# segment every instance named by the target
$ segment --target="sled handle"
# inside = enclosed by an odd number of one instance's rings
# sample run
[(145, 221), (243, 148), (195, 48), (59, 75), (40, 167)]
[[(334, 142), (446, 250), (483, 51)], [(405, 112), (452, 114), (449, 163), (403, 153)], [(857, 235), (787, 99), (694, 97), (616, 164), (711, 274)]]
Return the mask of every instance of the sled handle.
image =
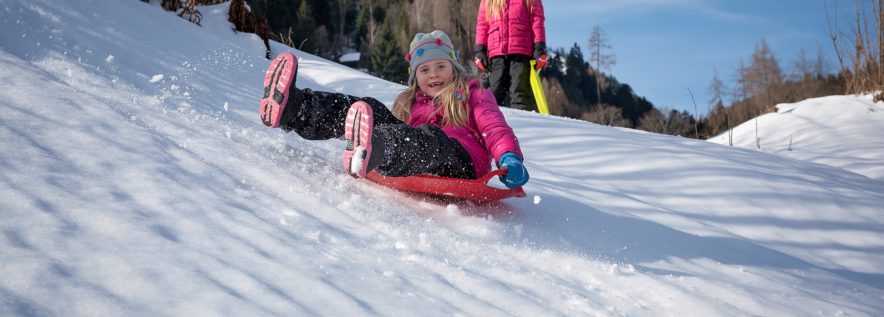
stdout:
[(489, 182), (492, 177), (498, 176), (502, 176), (506, 175), (507, 171), (505, 168), (504, 169), (500, 169), (494, 170), (490, 172), (481, 178), (479, 181), (486, 184)]

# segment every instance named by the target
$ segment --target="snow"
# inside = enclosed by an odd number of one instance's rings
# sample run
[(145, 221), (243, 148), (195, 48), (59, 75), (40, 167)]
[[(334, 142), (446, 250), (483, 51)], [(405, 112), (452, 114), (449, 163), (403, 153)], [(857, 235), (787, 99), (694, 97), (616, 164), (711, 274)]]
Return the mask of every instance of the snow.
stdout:
[[(735, 147), (502, 109), (521, 141), (531, 179), (525, 189), (531, 199), (509, 199), (491, 206), (427, 202), (347, 176), (340, 164), (343, 140), (309, 141), (262, 126), (256, 111), (267, 61), (257, 36), (233, 32), (226, 20), (227, 4), (203, 7), (203, 28), (141, 1), (104, 1), (0, 0), (0, 213), (0, 316), (192, 315), (595, 316), (710, 316), (733, 315), (796, 316), (884, 316), (884, 204), (882, 106), (865, 96), (834, 96), (778, 106), (779, 112), (758, 118), (761, 149), (755, 148), (754, 122), (735, 129)], [(403, 87), (293, 49), (301, 57), (298, 82), (302, 87), (372, 96), (389, 105)], [(287, 48), (272, 42), (275, 53)]]
[(357, 62), (361, 59), (361, 54), (358, 52), (354, 52), (352, 53), (347, 53), (342, 55), (339, 59), (340, 62)]
[(164, 75), (160, 74), (159, 74), (152, 76), (150, 80), (148, 81), (151, 83), (156, 83), (161, 81), (164, 79)]
[(354, 150), (353, 152), (357, 159), (351, 159), (350, 162), (349, 171), (361, 171), (362, 169), (362, 165), (365, 160), (359, 159), (360, 156), (364, 157), (362, 153), (363, 153), (367, 152), (365, 148), (361, 146), (357, 146)]
[[(734, 145), (764, 151), (800, 160), (833, 166), (875, 179), (884, 181), (884, 144), (884, 138), (876, 137), (884, 124), (884, 104), (873, 102), (871, 94), (860, 96), (831, 96), (811, 99), (792, 104), (780, 104), (776, 106), (777, 112), (763, 115), (757, 118), (757, 130), (755, 119), (733, 129)], [(709, 141), (729, 145), (728, 134), (724, 133)], [(756, 143), (756, 129), (758, 134)]]

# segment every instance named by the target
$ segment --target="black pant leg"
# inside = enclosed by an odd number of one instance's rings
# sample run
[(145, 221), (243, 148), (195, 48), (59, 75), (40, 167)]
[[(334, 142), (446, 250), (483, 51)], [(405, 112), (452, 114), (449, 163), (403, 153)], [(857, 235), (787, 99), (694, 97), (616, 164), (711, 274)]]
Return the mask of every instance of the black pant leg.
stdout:
[(382, 175), (395, 177), (408, 176), (420, 174), (430, 174), (447, 177), (470, 179), (476, 178), (472, 160), (469, 154), (457, 140), (448, 137), (440, 127), (429, 124), (414, 128), (404, 124), (394, 124), (396, 125), (376, 126), (374, 132), (383, 140), (387, 154), (385, 158), (386, 164), (378, 167), (376, 171)]
[(497, 56), (490, 59), (491, 66), (489, 78), (489, 89), (495, 97), (496, 101), (499, 106), (507, 106), (506, 100), (507, 96), (507, 90), (510, 85), (509, 76), (509, 68), (507, 59), (503, 56)]
[(357, 101), (364, 101), (371, 106), (374, 114), (375, 125), (401, 123), (384, 104), (371, 97), (362, 98), (343, 94), (305, 89), (300, 91), (299, 101), (287, 105), (285, 111), (296, 111), (292, 117), (282, 128), (287, 131), (294, 131), (303, 138), (309, 140), (325, 140), (343, 137), (346, 114), (351, 104)]
[(538, 111), (537, 107), (530, 84), (530, 63), (531, 57), (526, 55), (510, 55), (509, 72), (511, 79), (509, 89), (510, 104), (512, 108), (533, 111)]

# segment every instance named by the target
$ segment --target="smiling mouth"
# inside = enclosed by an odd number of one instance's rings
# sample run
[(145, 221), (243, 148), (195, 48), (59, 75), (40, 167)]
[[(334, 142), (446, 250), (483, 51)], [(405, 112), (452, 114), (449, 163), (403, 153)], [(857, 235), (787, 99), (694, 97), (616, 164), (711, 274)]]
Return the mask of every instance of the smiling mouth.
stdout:
[(437, 82), (435, 83), (430, 83), (429, 86), (431, 88), (441, 87), (444, 84)]

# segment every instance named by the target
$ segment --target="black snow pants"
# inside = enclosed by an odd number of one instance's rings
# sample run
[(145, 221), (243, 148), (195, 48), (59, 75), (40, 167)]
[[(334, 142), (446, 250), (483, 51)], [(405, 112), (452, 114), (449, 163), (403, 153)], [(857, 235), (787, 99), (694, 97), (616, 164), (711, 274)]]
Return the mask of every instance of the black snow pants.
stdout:
[(457, 140), (448, 137), (439, 126), (428, 124), (414, 128), (397, 119), (384, 104), (373, 98), (367, 97), (363, 98), (343, 94), (305, 89), (294, 92), (299, 95), (287, 104), (285, 111), (295, 111), (281, 127), (286, 131), (294, 131), (303, 138), (309, 140), (325, 140), (343, 137), (346, 114), (351, 104), (357, 101), (363, 101), (371, 106), (374, 117), (374, 132), (384, 144), (384, 162), (376, 170), (380, 175), (396, 177), (427, 174), (456, 178), (471, 179), (476, 178), (472, 160), (469, 154)]
[(512, 55), (496, 56), (490, 59), (490, 75), (488, 78), (488, 89), (492, 91), (499, 106), (509, 107), (517, 109), (532, 111), (538, 111), (537, 107), (530, 84), (530, 60), (533, 58), (527, 55), (514, 54)]

